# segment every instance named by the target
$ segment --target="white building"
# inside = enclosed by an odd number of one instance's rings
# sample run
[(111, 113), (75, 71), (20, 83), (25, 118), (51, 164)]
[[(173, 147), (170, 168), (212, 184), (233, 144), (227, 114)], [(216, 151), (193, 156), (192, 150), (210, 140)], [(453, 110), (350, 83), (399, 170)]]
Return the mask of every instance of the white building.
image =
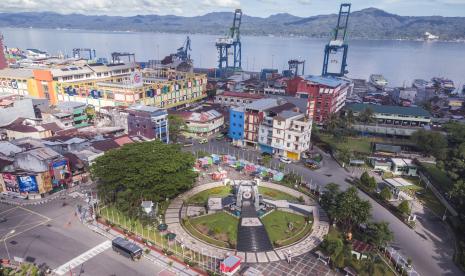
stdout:
[(198, 112), (186, 112), (181, 114), (186, 123), (187, 131), (195, 136), (206, 137), (219, 131), (222, 126), (223, 126), (224, 122), (224, 116), (216, 110), (212, 109), (211, 110)]
[(266, 152), (267, 147), (272, 149), (272, 153), (282, 155), (294, 160), (299, 160), (303, 152), (309, 150), (312, 124), (312, 120), (307, 118), (304, 114), (298, 112), (287, 110), (285, 110), (273, 117), (266, 116), (259, 127), (259, 142), (261, 150)]

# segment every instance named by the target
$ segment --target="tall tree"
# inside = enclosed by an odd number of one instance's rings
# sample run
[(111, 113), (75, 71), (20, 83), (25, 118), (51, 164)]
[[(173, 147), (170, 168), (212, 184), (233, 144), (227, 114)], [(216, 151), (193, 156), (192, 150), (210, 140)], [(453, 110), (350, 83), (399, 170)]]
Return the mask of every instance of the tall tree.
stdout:
[(348, 233), (352, 231), (353, 226), (358, 225), (362, 223), (366, 223), (370, 215), (371, 210), (371, 206), (369, 202), (361, 199), (358, 195), (356, 187), (350, 187), (344, 192), (338, 194), (336, 199), (336, 203), (334, 215), (335, 215), (335, 220), (340, 223), (344, 231)]
[(446, 155), (447, 149), (448, 144), (445, 136), (438, 132), (434, 131), (428, 131), (421, 129), (414, 133), (411, 137), (413, 144), (421, 151), (426, 154), (430, 154), (434, 156), (439, 159), (444, 159)]
[(384, 247), (388, 243), (393, 240), (394, 236), (392, 231), (389, 228), (389, 224), (386, 222), (374, 223), (372, 222), (367, 225), (366, 235), (367, 239), (367, 241), (379, 247)]
[(170, 141), (177, 142), (179, 137), (180, 137), (181, 133), (186, 127), (186, 126), (185, 122), (181, 116), (174, 114), (169, 114), (168, 116), (169, 130)]
[(359, 115), (359, 120), (362, 122), (367, 124), (374, 123), (376, 119), (375, 119), (374, 115), (374, 111), (371, 108), (367, 107), (369, 108), (365, 108)]
[(404, 200), (399, 204), (398, 209), (401, 213), (406, 215), (410, 215), (411, 210), (409, 204), (410, 203), (406, 200)]
[(383, 198), (385, 200), (390, 200), (392, 198), (392, 194), (391, 190), (387, 187), (386, 186), (381, 190), (380, 194), (381, 198)]
[(179, 145), (167, 145), (159, 141), (153, 141), (125, 145), (119, 149), (111, 150), (96, 159), (94, 163), (91, 167), (92, 178), (96, 181), (100, 199), (105, 203), (114, 204), (123, 212), (132, 216), (138, 216), (140, 208), (141, 201), (146, 200), (150, 200), (158, 202), (169, 198), (173, 198), (182, 192), (190, 189), (193, 185), (196, 175), (192, 168), (194, 164), (194, 158), (192, 154), (181, 151)]

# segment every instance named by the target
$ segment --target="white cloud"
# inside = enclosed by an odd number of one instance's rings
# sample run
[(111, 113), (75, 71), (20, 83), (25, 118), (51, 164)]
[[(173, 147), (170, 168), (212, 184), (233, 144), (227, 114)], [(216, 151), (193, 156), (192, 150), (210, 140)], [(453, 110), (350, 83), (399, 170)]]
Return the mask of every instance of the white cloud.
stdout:
[(70, 0), (0, 0), (0, 11), (6, 12), (23, 11), (53, 11), (61, 13), (75, 13), (96, 14), (119, 15), (152, 14), (179, 14), (183, 12), (182, 8), (187, 0)]
[(204, 5), (210, 7), (231, 8), (239, 8), (241, 4), (239, 0), (203, 0), (202, 3)]

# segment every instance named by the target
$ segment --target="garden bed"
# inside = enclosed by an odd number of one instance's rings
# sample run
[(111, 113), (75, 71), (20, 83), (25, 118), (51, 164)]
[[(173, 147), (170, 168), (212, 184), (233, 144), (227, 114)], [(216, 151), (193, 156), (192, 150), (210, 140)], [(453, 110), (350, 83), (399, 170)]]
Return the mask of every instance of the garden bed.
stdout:
[(276, 210), (278, 211), (274, 211), (262, 218), (262, 222), (265, 227), (271, 242), (276, 246), (280, 247), (288, 245), (296, 242), (304, 237), (311, 231), (312, 227), (312, 223), (307, 223), (307, 218), (303, 216), (287, 212)]

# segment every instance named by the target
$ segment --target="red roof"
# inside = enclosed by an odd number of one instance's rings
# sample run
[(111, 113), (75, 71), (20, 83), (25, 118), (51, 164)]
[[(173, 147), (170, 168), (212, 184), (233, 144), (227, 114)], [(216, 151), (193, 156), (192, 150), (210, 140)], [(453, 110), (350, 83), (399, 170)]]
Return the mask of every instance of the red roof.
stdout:
[(115, 142), (120, 146), (124, 145), (125, 144), (129, 144), (134, 142), (126, 135), (123, 136), (119, 137), (114, 139)]
[(27, 133), (39, 132), (39, 130), (34, 126), (32, 126), (24, 124), (22, 123), (26, 120), (23, 118), (18, 118), (10, 124), (2, 128), (16, 132)]
[(373, 250), (373, 246), (364, 242), (357, 240), (354, 239), (352, 243), (352, 246), (353, 250), (360, 253), (369, 252)]
[(260, 99), (264, 97), (263, 95), (238, 92), (227, 91), (222, 94), (223, 96), (236, 97), (246, 98), (255, 99)]

